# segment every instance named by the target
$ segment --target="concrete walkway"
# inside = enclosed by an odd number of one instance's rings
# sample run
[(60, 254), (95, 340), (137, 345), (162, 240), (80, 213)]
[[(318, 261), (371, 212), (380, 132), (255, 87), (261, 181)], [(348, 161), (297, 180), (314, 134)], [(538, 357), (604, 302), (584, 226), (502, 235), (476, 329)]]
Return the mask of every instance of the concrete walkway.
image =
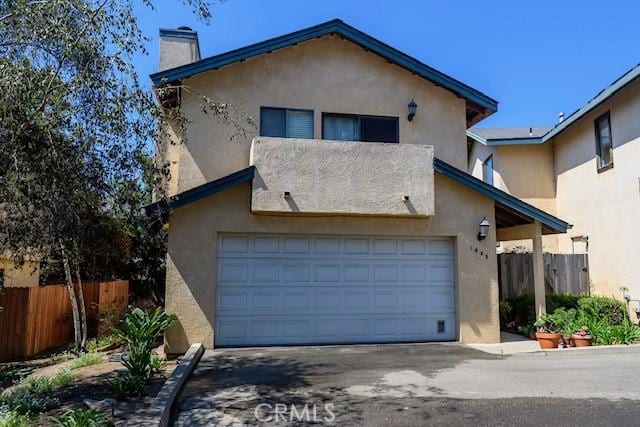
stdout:
[(506, 332), (501, 332), (501, 343), (495, 344), (469, 344), (468, 346), (477, 350), (492, 354), (502, 355), (506, 355), (539, 351), (540, 347), (537, 341), (529, 339), (523, 336)]

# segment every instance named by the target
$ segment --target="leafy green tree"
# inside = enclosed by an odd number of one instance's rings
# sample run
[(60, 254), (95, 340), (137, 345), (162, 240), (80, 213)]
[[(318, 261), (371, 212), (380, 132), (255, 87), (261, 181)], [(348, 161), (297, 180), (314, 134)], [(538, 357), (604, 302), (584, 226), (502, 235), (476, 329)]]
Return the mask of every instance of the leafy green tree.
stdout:
[[(148, 41), (141, 32), (130, 1), (107, 0), (0, 0), (0, 252), (21, 264), (28, 256), (43, 260), (45, 267), (63, 272), (72, 303), (76, 345), (82, 349), (86, 341), (86, 316), (81, 286), (74, 287), (73, 283), (111, 263), (107, 268), (119, 269), (117, 258), (145, 262), (148, 255), (144, 247), (133, 247), (141, 243), (161, 250), (162, 244), (150, 237), (139, 212), (140, 204), (150, 193), (149, 186), (162, 179), (164, 167), (149, 160), (153, 155), (157, 121), (163, 118), (150, 90), (141, 84), (132, 64), (133, 55), (144, 50)], [(210, 3), (205, 0), (181, 0), (206, 22), (210, 21)], [(149, 7), (153, 7), (150, 0), (142, 0)]]

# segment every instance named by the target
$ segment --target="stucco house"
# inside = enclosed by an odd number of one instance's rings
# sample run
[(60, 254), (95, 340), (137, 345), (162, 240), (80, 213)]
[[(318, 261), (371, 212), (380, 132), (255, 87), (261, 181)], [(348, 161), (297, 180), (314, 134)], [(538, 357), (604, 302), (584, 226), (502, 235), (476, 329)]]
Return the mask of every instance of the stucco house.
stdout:
[[(632, 298), (640, 298), (640, 247), (637, 242), (640, 235), (640, 97), (640, 64), (617, 79), (576, 111), (565, 118), (562, 113), (556, 126), (544, 128), (520, 128), (492, 129), (472, 128), (467, 131), (469, 146), (468, 172), (490, 184), (535, 206), (569, 221), (573, 226), (569, 233), (544, 236), (543, 241), (544, 250), (554, 253), (588, 253), (592, 293), (622, 298), (621, 287), (629, 288)], [(508, 242), (512, 245), (528, 246), (528, 242)]]
[(39, 285), (40, 273), (40, 264), (38, 260), (28, 259), (24, 261), (22, 265), (16, 265), (11, 258), (11, 254), (2, 254), (0, 257), (0, 287), (35, 287)]
[[(147, 213), (163, 213), (169, 225), (166, 296), (166, 309), (177, 316), (179, 322), (166, 335), (167, 352), (183, 352), (191, 342), (202, 342), (206, 347), (302, 344), (442, 341), (499, 342), (499, 328), (496, 242), (500, 235), (532, 239), (537, 253), (536, 282), (538, 309), (544, 309), (544, 288), (542, 280), (542, 236), (566, 232), (570, 224), (467, 173), (467, 129), (498, 110), (496, 100), (336, 19), (299, 31), (207, 58), (200, 58), (197, 34), (189, 29), (161, 30), (160, 71), (151, 76), (155, 87), (180, 87), (160, 101), (178, 103), (189, 121), (186, 143), (180, 144), (178, 130), (169, 129), (157, 155), (170, 163), (171, 177), (166, 188), (172, 198), (147, 207)], [(202, 113), (202, 95), (232, 107), (236, 118)]]

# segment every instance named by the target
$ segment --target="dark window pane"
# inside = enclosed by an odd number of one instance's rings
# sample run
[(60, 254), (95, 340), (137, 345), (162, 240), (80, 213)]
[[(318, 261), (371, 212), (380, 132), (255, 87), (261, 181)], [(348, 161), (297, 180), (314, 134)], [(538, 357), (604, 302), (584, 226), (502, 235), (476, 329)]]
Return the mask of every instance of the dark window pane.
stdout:
[(359, 140), (357, 123), (358, 123), (357, 117), (347, 116), (341, 116), (325, 115), (323, 118), (323, 139), (332, 140), (355, 141)]
[(493, 160), (492, 156), (490, 156), (484, 161), (483, 166), (483, 181), (491, 185), (493, 185)]
[(289, 110), (287, 112), (287, 129), (286, 136), (293, 138), (304, 138), (313, 139), (313, 111)]
[(286, 137), (286, 109), (266, 108), (261, 108), (260, 133), (261, 136), (280, 137)]
[(596, 136), (597, 152), (599, 159), (599, 167), (607, 166), (613, 163), (612, 152), (612, 144), (610, 120), (609, 114), (607, 113), (597, 119), (596, 120)]
[(360, 140), (370, 142), (387, 142), (398, 143), (398, 118), (382, 117), (368, 117), (364, 116), (360, 117), (361, 127), (361, 136)]

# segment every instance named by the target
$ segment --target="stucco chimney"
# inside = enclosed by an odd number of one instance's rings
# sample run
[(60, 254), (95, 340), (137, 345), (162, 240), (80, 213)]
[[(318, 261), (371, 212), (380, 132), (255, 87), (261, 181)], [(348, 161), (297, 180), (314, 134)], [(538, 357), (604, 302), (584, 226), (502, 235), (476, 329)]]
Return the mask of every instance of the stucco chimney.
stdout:
[(200, 60), (200, 54), (198, 38), (198, 34), (190, 28), (185, 26), (182, 26), (177, 29), (160, 29), (159, 71), (173, 68)]
[(563, 121), (565, 117), (563, 112), (560, 112), (558, 115), (558, 121), (559, 123), (563, 122)]

